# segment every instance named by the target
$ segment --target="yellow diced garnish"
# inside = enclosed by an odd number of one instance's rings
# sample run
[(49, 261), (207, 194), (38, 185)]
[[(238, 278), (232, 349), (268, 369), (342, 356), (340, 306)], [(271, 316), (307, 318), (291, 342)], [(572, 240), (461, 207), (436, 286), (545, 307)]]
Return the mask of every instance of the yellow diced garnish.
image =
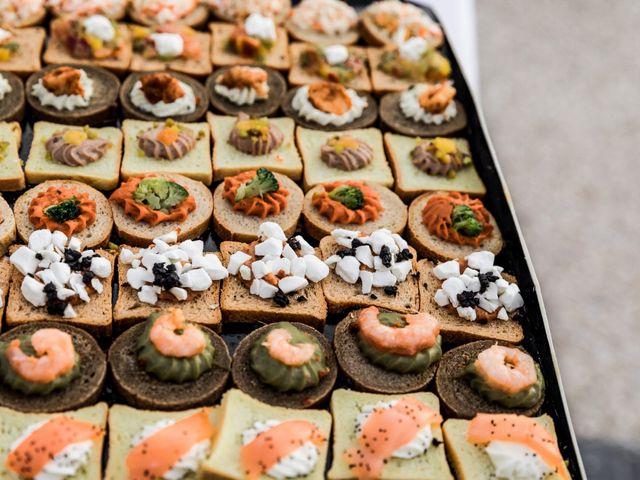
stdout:
[(456, 153), (457, 147), (455, 141), (451, 139), (441, 137), (437, 137), (432, 140), (432, 144), (433, 144), (437, 151), (445, 155), (450, 154)]
[(79, 145), (83, 143), (88, 137), (86, 132), (82, 130), (67, 130), (63, 135), (63, 140), (67, 143), (73, 145)]
[(85, 40), (90, 47), (92, 51), (96, 51), (101, 49), (103, 46), (103, 41), (99, 38), (95, 36), (91, 35), (85, 35)]
[(12, 52), (8, 49), (4, 48), (0, 48), (0, 61), (2, 62), (10, 60)]

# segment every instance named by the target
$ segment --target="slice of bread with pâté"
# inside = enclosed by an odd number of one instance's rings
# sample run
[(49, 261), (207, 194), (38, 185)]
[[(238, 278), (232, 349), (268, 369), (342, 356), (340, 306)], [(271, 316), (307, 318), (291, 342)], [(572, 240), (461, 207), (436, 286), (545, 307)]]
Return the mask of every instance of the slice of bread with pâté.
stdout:
[[(57, 217), (42, 213), (48, 219), (39, 219), (39, 198), (48, 201), (50, 190), (54, 192), (61, 188), (65, 197), (74, 193), (80, 195), (86, 195), (89, 200), (95, 202), (95, 217), (92, 221), (88, 221), (84, 228), (73, 231), (73, 235), (79, 239), (83, 248), (90, 248), (106, 245), (110, 237), (113, 225), (113, 219), (110, 205), (105, 196), (100, 192), (87, 184), (73, 180), (47, 180), (28, 190), (17, 199), (14, 204), (14, 212), (19, 239), (26, 243), (33, 231), (44, 227), (33, 223), (32, 219), (43, 223), (53, 230), (60, 230), (68, 234), (68, 221), (72, 222), (82, 214), (82, 211), (76, 217), (62, 223), (58, 223)], [(45, 205), (45, 210), (56, 204)], [(38, 209), (35, 209), (35, 202), (38, 202)]]
[[(375, 406), (381, 402), (396, 402), (406, 398), (411, 398), (420, 402), (437, 414), (439, 410), (439, 402), (437, 397), (429, 392), (421, 392), (405, 395), (385, 395), (357, 392), (344, 389), (334, 390), (331, 400), (331, 410), (334, 420), (333, 445), (333, 462), (327, 476), (328, 480), (351, 480), (358, 477), (351, 468), (358, 466), (348, 461), (347, 451), (351, 449), (360, 451), (361, 446), (357, 427), (358, 421), (362, 416), (362, 409), (366, 406)], [(433, 438), (433, 443), (429, 445), (425, 452), (412, 458), (400, 458), (396, 457), (381, 459), (382, 467), (380, 472), (374, 477), (383, 480), (453, 480), (446, 458), (444, 446), (442, 442), (442, 431), (440, 425), (432, 424), (431, 431)], [(381, 440), (379, 444), (382, 450), (385, 442)], [(397, 414), (396, 419), (403, 421), (402, 417)], [(397, 428), (402, 428), (402, 424), (398, 423)]]
[[(61, 416), (43, 413), (23, 413), (8, 408), (0, 407), (0, 478), (11, 480), (22, 478), (41, 478), (48, 473), (41, 468), (38, 472), (33, 472), (33, 466), (36, 462), (40, 465), (41, 455), (46, 455), (46, 460), (43, 467), (50, 463), (49, 459), (59, 453), (68, 444), (55, 442), (52, 437), (40, 438), (44, 444), (39, 444), (40, 449), (36, 455), (24, 456), (27, 460), (26, 465), (16, 465), (19, 471), (24, 466), (28, 476), (20, 476), (7, 465), (8, 457), (16, 443), (26, 433), (29, 428)], [(71, 479), (76, 480), (100, 480), (102, 476), (102, 459), (108, 412), (108, 405), (103, 401), (92, 406), (64, 412), (63, 417), (73, 420), (90, 423), (100, 434), (93, 438), (86, 462)], [(48, 452), (48, 448), (55, 445), (55, 451)], [(34, 440), (39, 437), (30, 437)], [(32, 476), (37, 473), (38, 477)]]
[[(515, 314), (509, 314), (509, 320), (498, 319), (485, 322), (468, 320), (459, 316), (455, 309), (451, 310), (447, 307), (440, 307), (435, 300), (435, 296), (442, 283), (433, 273), (434, 264), (426, 259), (418, 261), (420, 300), (420, 310), (428, 312), (437, 317), (441, 326), (441, 332), (444, 341), (457, 344), (471, 341), (488, 339), (508, 342), (516, 344), (520, 343), (524, 337), (523, 329), (520, 323), (514, 319)], [(514, 282), (515, 278), (503, 272), (502, 276), (509, 282)]]
[(0, 191), (17, 191), (25, 188), (26, 183), (19, 152), (22, 140), (22, 130), (18, 122), (0, 122)]
[(45, 29), (40, 27), (30, 27), (28, 28), (18, 28), (11, 30), (11, 36), (8, 41), (18, 43), (18, 50), (7, 59), (2, 61), (1, 66), (3, 71), (11, 72), (21, 76), (25, 76), (41, 69), (41, 54), (46, 35)]
[[(292, 408), (309, 408), (319, 404), (328, 398), (337, 379), (338, 367), (332, 348), (324, 334), (313, 328), (300, 323), (279, 322), (275, 324), (262, 326), (244, 337), (235, 349), (233, 360), (232, 378), (235, 386), (255, 399), (271, 405)], [(311, 361), (324, 363), (325, 369), (315, 368), (310, 364), (296, 365), (288, 365), (270, 356), (264, 344), (269, 333), (275, 329), (284, 329), (290, 333), (290, 329), (301, 333), (300, 337), (290, 343), (301, 347), (300, 343), (306, 340), (309, 345), (309, 338), (318, 345), (322, 352), (322, 361), (315, 354)], [(264, 369), (260, 375), (253, 367), (253, 362), (260, 362), (260, 358), (266, 359), (271, 363), (264, 364), (278, 367), (271, 370)], [(311, 379), (316, 378), (318, 383), (300, 390), (294, 387), (302, 377)], [(286, 385), (290, 382), (289, 386), (280, 390), (262, 380), (265, 375), (275, 384)], [(265, 353), (269, 358), (259, 356)], [(277, 373), (288, 370), (287, 374)]]
[(151, 129), (160, 127), (163, 122), (149, 122), (129, 119), (125, 119), (122, 123), (122, 130), (124, 134), (124, 153), (121, 171), (122, 180), (131, 176), (149, 173), (177, 173), (209, 185), (212, 180), (212, 169), (209, 140), (210, 138), (209, 127), (207, 123), (183, 123), (166, 121), (164, 125), (177, 126), (178, 130), (184, 129), (189, 130), (195, 138), (195, 145), (187, 154), (172, 160), (161, 158), (153, 158), (145, 155), (139, 144), (138, 137)]
[(229, 143), (229, 137), (237, 121), (237, 117), (215, 115), (209, 112), (207, 117), (213, 137), (213, 158), (214, 180), (221, 180), (228, 175), (235, 175), (243, 171), (262, 167), (288, 176), (294, 180), (299, 180), (302, 175), (302, 162), (294, 141), (294, 134), (295, 124), (292, 119), (283, 117), (269, 118), (268, 121), (279, 129), (284, 136), (282, 143), (266, 155), (252, 155), (239, 150)]
[[(369, 220), (362, 224), (355, 223), (346, 224), (330, 221), (329, 217), (322, 214), (314, 204), (314, 199), (316, 195), (324, 193), (328, 189), (323, 185), (316, 185), (305, 194), (302, 214), (306, 232), (315, 239), (320, 241), (326, 236), (330, 235), (333, 230), (338, 228), (350, 230), (355, 230), (368, 234), (383, 227), (394, 233), (401, 235), (404, 231), (407, 220), (407, 207), (397, 195), (389, 189), (374, 183), (366, 183), (365, 186), (378, 194), (380, 203), (383, 209), (376, 220)], [(329, 185), (339, 185), (339, 181)]]
[[(331, 132), (309, 129), (298, 126), (296, 130), (296, 142), (304, 164), (304, 175), (303, 180), (305, 190), (322, 183), (344, 180), (354, 180), (375, 183), (391, 188), (394, 183), (393, 175), (385, 155), (381, 131), (376, 128), (370, 128), (347, 130), (340, 132)], [(372, 151), (371, 162), (363, 167), (353, 170), (345, 170), (331, 166), (322, 159), (321, 148), (334, 138), (352, 138), (369, 146)]]
[[(511, 413), (528, 416), (533, 416), (539, 411), (544, 401), (544, 379), (541, 383), (539, 398), (531, 407), (517, 407), (509, 408), (497, 402), (490, 401), (472, 387), (466, 369), (471, 363), (475, 362), (479, 354), (495, 345), (519, 349), (525, 353), (524, 349), (505, 342), (497, 342), (493, 340), (482, 340), (469, 343), (453, 348), (444, 354), (439, 364), (435, 382), (437, 393), (443, 404), (443, 409), (448, 416), (470, 419), (479, 413)], [(542, 376), (536, 363), (536, 371)], [(511, 368), (517, 369), (517, 365)]]
[[(0, 336), (0, 348), (3, 358), (0, 362), (0, 384), (4, 384), (0, 390), (0, 406), (33, 413), (56, 412), (73, 409), (93, 404), (101, 395), (106, 380), (107, 364), (105, 355), (96, 341), (90, 334), (81, 329), (59, 322), (35, 322), (18, 326), (6, 332)], [(77, 375), (68, 384), (47, 393), (43, 390), (31, 389), (29, 380), (21, 379), (14, 384), (22, 387), (15, 389), (8, 377), (20, 377), (4, 359), (6, 350), (11, 341), (18, 339), (23, 347), (33, 334), (42, 329), (57, 329), (71, 336), (77, 360)], [(41, 387), (37, 384), (35, 388), (45, 388), (46, 383)], [(58, 377), (51, 382), (60, 381)], [(28, 389), (33, 393), (25, 393)], [(22, 351), (28, 351), (27, 347)]]
[[(210, 221), (213, 209), (213, 202), (210, 190), (202, 183), (178, 174), (164, 173), (151, 174), (132, 177), (122, 183), (120, 188), (112, 193), (109, 202), (113, 215), (116, 233), (123, 242), (131, 245), (142, 246), (147, 246), (156, 238), (170, 231), (178, 230), (178, 241), (197, 237), (204, 233)], [(187, 191), (188, 197), (174, 207), (180, 207), (192, 197), (195, 202), (195, 209), (189, 212), (183, 222), (178, 219), (174, 220), (163, 221), (154, 225), (146, 221), (137, 219), (140, 215), (139, 208), (135, 208), (136, 204), (151, 210), (147, 203), (138, 203), (132, 198), (125, 203), (121, 199), (120, 192), (124, 196), (129, 190), (129, 184), (141, 178), (143, 180), (149, 178), (159, 178), (175, 183)]]
[[(396, 180), (395, 190), (403, 200), (409, 201), (424, 192), (445, 191), (457, 191), (469, 194), (476, 197), (486, 194), (486, 189), (473, 164), (468, 165), (456, 172), (455, 177), (436, 175), (430, 175), (418, 168), (412, 161), (412, 152), (422, 139), (386, 132), (384, 136), (385, 147)], [(461, 152), (470, 153), (468, 141), (461, 139), (453, 139)]]
[[(76, 180), (94, 187), (100, 190), (111, 190), (117, 187), (120, 171), (120, 166), (122, 154), (122, 132), (117, 128), (112, 127), (94, 128), (71, 126), (40, 121), (34, 124), (33, 140), (25, 168), (26, 178), (30, 184), (37, 184), (46, 180), (59, 179)], [(108, 145), (95, 161), (90, 161), (86, 164), (70, 165), (54, 160), (51, 153), (47, 148), (47, 142), (53, 135), (63, 132), (63, 139), (68, 149), (72, 150), (74, 145), (80, 146), (84, 141), (101, 140), (108, 142)], [(70, 150), (69, 155), (73, 155)]]
[[(490, 226), (491, 230), (490, 234), (477, 245), (461, 244), (446, 240), (430, 232), (423, 220), (423, 210), (429, 201), (447, 194), (446, 192), (434, 192), (420, 195), (411, 204), (408, 211), (407, 234), (408, 241), (416, 250), (421, 258), (426, 257), (436, 260), (445, 261), (465, 257), (475, 251), (481, 250), (490, 251), (497, 255), (502, 249), (504, 242), (498, 225), (493, 215), (485, 209), (487, 216), (487, 222)], [(445, 221), (448, 216), (445, 211), (444, 217), (439, 217), (441, 221)]]
[[(321, 283), (310, 282), (308, 286), (294, 293), (292, 298), (288, 305), (280, 306), (271, 299), (264, 299), (250, 293), (250, 289), (239, 276), (231, 275), (223, 281), (220, 299), (222, 313), (225, 323), (253, 323), (257, 322), (270, 323), (281, 321), (284, 317), (289, 321), (303, 323), (323, 330), (327, 315), (327, 305), (323, 293)], [(223, 265), (229, 265), (229, 259), (233, 253), (245, 249), (248, 245), (240, 242), (227, 241), (220, 243), (220, 248), (223, 258)], [(320, 256), (318, 248), (315, 255)]]
[[(148, 430), (156, 426), (168, 426), (202, 413), (208, 416), (211, 430), (215, 431), (217, 423), (219, 407), (199, 408), (174, 412), (136, 409), (126, 405), (116, 404), (109, 409), (109, 432), (108, 459), (104, 480), (121, 480), (127, 478), (131, 478), (127, 460), (144, 432), (152, 433)], [(172, 464), (175, 453), (171, 448), (169, 454), (163, 448), (164, 442), (154, 442), (147, 445), (147, 450), (138, 450), (135, 454), (149, 455), (149, 465), (160, 470), (168, 468), (173, 471), (174, 465), (165, 466), (165, 462), (170, 459)], [(181, 480), (196, 480), (196, 473), (191, 470), (184, 471), (180, 469)], [(192, 439), (187, 433), (183, 433), (184, 438)], [(178, 434), (174, 433), (170, 438), (175, 439)], [(188, 446), (187, 452), (193, 448), (192, 444)], [(160, 476), (153, 475), (148, 478), (160, 478)]]
[[(218, 415), (218, 426), (211, 453), (201, 466), (198, 478), (202, 480), (242, 480), (247, 478), (247, 468), (254, 472), (252, 478), (263, 480), (270, 478), (265, 472), (273, 465), (258, 466), (255, 457), (244, 456), (250, 464), (242, 464), (243, 433), (250, 429), (255, 429), (257, 422), (263, 423), (272, 420), (278, 422), (297, 421), (310, 422), (315, 427), (316, 437), (314, 442), (317, 456), (312, 469), (309, 473), (295, 477), (300, 480), (319, 480), (324, 479), (332, 420), (330, 414), (323, 410), (302, 410), (271, 406), (254, 399), (237, 389), (233, 389), (225, 392)], [(276, 458), (271, 458), (268, 453), (271, 438), (266, 435), (261, 435), (245, 445), (258, 441), (252, 449), (259, 455), (265, 453), (269, 463), (278, 463)], [(273, 442), (287, 442), (287, 435), (278, 435)], [(283, 449), (292, 454), (300, 444), (296, 442), (289, 448)], [(305, 428), (301, 424), (299, 428)]]
[(16, 240), (16, 224), (13, 211), (2, 195), (0, 195), (0, 255), (4, 255), (8, 249)]
[[(280, 173), (267, 171), (256, 175), (251, 179), (244, 180), (237, 188), (238, 177), (227, 176), (216, 188), (213, 197), (213, 228), (216, 234), (223, 240), (232, 240), (244, 242), (250, 242), (258, 238), (257, 234), (259, 226), (266, 221), (278, 223), (288, 238), (294, 235), (303, 206), (304, 194), (298, 185), (288, 177)], [(258, 183), (263, 177), (265, 185), (272, 174), (278, 182), (278, 189), (274, 191), (255, 195), (256, 203), (261, 203), (259, 198), (265, 202), (265, 208), (272, 212), (269, 202), (280, 202), (270, 194), (282, 195), (282, 189), (288, 192), (286, 198), (286, 207), (278, 213), (270, 213), (265, 216), (246, 213), (243, 208), (249, 205), (241, 200), (234, 202), (228, 199), (235, 189), (236, 193), (244, 185), (254, 185), (259, 189)], [(243, 178), (249, 171), (238, 174)], [(250, 200), (249, 196), (246, 200)]]

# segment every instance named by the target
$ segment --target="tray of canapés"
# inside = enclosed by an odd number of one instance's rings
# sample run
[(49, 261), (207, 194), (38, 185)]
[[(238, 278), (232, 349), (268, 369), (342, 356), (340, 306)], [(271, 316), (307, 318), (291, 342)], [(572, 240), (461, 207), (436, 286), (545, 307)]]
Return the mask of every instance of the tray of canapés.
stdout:
[(490, 479), (525, 480), (582, 478), (541, 310), (532, 287), (532, 273), (519, 257), (522, 248), (476, 108), (440, 25), (429, 12), (407, 3), (389, 0), (354, 7), (339, 0), (305, 0), (293, 7), (288, 0), (132, 0), (4, 1), (0, 19), (0, 244), (0, 289), (4, 321), (0, 339), (0, 479), (388, 479)]

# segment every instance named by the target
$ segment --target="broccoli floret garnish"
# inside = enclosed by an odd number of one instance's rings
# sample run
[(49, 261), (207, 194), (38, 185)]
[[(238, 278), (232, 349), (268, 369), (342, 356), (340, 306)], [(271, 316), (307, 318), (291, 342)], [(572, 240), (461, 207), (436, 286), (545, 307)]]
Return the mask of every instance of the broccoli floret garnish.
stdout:
[(354, 210), (362, 208), (364, 205), (364, 194), (359, 188), (348, 185), (343, 185), (335, 188), (328, 194), (329, 198), (333, 200), (341, 203), (348, 208)]
[(468, 237), (476, 237), (484, 230), (482, 223), (476, 219), (475, 215), (472, 209), (466, 205), (457, 205), (453, 208), (452, 215), (452, 228), (461, 234)]
[(77, 218), (81, 214), (79, 206), (81, 202), (74, 196), (57, 204), (48, 207), (44, 209), (45, 215), (57, 222), (61, 224), (69, 220)]
[(178, 184), (162, 178), (151, 177), (143, 179), (138, 185), (133, 193), (133, 198), (135, 202), (148, 206), (151, 210), (160, 211), (169, 214), (173, 208), (183, 202), (189, 196), (189, 192), (185, 188)]
[(280, 189), (278, 181), (272, 172), (264, 168), (259, 168), (257, 171), (256, 176), (249, 182), (240, 186), (236, 192), (235, 201), (236, 203), (246, 198), (257, 196), (262, 196), (267, 193), (274, 192)]

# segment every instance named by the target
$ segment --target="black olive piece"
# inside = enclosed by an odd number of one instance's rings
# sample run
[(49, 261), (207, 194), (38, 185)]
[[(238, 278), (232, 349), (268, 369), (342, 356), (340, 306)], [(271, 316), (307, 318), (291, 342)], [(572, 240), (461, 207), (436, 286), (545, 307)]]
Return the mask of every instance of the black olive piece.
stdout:
[(460, 306), (464, 308), (469, 307), (475, 308), (479, 304), (480, 300), (476, 293), (468, 290), (458, 294), (457, 297)]
[(391, 296), (395, 296), (397, 293), (397, 286), (387, 286), (383, 288), (385, 294)]
[(299, 241), (294, 237), (292, 237), (288, 239), (287, 242), (292, 249), (295, 250), (299, 250), (301, 249), (301, 245)]
[(290, 302), (288, 297), (280, 290), (278, 290), (273, 298), (275, 303), (280, 307), (284, 307), (288, 306)]
[(379, 255), (383, 265), (388, 268), (390, 268), (392, 264), (392, 256), (389, 247), (385, 245), (384, 244), (381, 248)]

